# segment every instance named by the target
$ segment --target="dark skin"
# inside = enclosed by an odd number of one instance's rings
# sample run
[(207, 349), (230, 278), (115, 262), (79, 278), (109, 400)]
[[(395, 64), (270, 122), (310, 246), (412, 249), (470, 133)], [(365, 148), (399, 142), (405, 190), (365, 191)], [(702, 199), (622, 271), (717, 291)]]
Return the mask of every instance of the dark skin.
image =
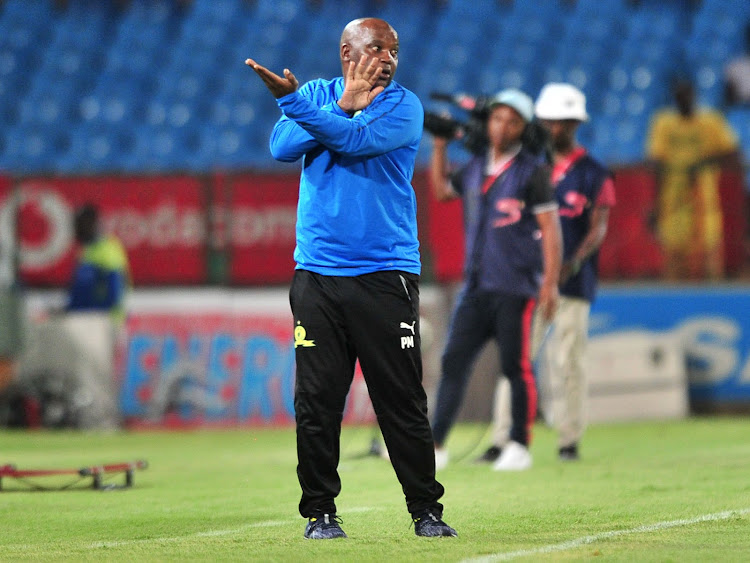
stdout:
[[(342, 65), (342, 73), (345, 79), (345, 90), (337, 103), (343, 111), (352, 114), (366, 107), (391, 83), (397, 67), (399, 45), (397, 33), (386, 21), (375, 18), (365, 18), (350, 22), (343, 31), (340, 43), (340, 57)], [(279, 76), (250, 58), (244, 62), (253, 69), (263, 81), (274, 97), (280, 98), (297, 90), (299, 82), (289, 69), (284, 69), (283, 76)]]
[[(571, 258), (563, 262), (560, 273), (560, 283), (564, 284), (569, 278), (577, 273), (582, 263), (600, 247), (606, 235), (610, 208), (602, 206), (595, 206), (592, 212), (589, 230)], [(555, 163), (561, 162), (568, 158), (572, 152), (578, 148), (575, 138), (580, 121), (567, 119), (569, 120), (541, 120), (542, 125), (548, 130), (553, 151), (553, 159)]]
[(694, 112), (695, 100), (695, 96), (693, 88), (690, 83), (683, 81), (678, 81), (674, 87), (673, 94), (676, 108), (682, 116), (688, 118), (692, 116)]
[[(728, 168), (740, 169), (740, 160), (738, 151), (734, 150), (732, 151), (716, 154), (705, 158), (691, 166), (687, 171), (690, 185), (694, 185), (696, 176), (701, 169), (707, 166), (715, 165)], [(684, 80), (678, 80), (673, 87), (673, 96), (676, 109), (683, 118), (690, 119), (695, 113), (695, 95), (694, 88), (691, 82)], [(647, 163), (654, 171), (657, 177), (657, 181), (661, 184), (661, 176), (663, 173), (663, 167), (661, 162), (651, 161)]]
[(98, 236), (98, 211), (92, 205), (87, 205), (77, 210), (74, 219), (74, 232), (76, 241), (81, 244), (86, 245), (95, 241)]
[(492, 109), (487, 120), (487, 133), (494, 158), (498, 158), (519, 142), (526, 126), (526, 123), (519, 113), (509, 106), (499, 105)]

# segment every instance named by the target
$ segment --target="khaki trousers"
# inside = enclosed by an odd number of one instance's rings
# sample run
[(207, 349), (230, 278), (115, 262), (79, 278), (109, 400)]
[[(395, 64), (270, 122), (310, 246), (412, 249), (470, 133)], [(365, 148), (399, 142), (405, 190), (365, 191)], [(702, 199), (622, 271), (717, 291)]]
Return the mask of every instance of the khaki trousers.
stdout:
[[(532, 357), (537, 360), (537, 374), (541, 409), (547, 422), (558, 431), (558, 447), (565, 447), (580, 442), (587, 423), (587, 399), (588, 391), (585, 361), (590, 303), (584, 299), (560, 296), (559, 307), (551, 327), (545, 324), (537, 313), (534, 324), (532, 347)], [(494, 401), (492, 439), (493, 444), (501, 447), (507, 443), (510, 425), (510, 391), (507, 378), (500, 376), (496, 388)]]

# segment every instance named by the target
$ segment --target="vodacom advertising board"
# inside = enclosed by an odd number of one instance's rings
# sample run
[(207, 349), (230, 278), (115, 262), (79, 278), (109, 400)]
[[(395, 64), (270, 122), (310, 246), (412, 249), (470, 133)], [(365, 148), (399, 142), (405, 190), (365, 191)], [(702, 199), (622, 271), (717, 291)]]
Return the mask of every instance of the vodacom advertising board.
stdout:
[(283, 175), (247, 175), (201, 178), (186, 176), (162, 177), (28, 178), (0, 185), (0, 232), (11, 237), (15, 231), (20, 257), (20, 277), (28, 286), (64, 286), (69, 279), (75, 255), (72, 221), (76, 206), (91, 202), (100, 208), (104, 231), (118, 237), (126, 248), (134, 283), (151, 285), (168, 284), (198, 284), (209, 281), (208, 262), (210, 253), (223, 257), (228, 264), (222, 281), (246, 284), (280, 283), (290, 280), (293, 270), (294, 231), (296, 214), (297, 178)]

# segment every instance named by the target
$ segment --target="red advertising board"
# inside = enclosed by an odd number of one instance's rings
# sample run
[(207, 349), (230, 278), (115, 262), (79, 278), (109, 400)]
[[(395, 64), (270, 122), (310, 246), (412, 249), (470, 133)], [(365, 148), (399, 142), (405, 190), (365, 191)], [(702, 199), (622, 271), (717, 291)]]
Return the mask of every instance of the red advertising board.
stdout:
[[(0, 230), (4, 233), (18, 232), (21, 280), (28, 286), (64, 286), (70, 278), (75, 252), (71, 222), (75, 207), (88, 201), (100, 206), (105, 230), (121, 238), (129, 257), (135, 285), (180, 285), (213, 282), (241, 285), (287, 284), (292, 277), (299, 175), (295, 172), (279, 174), (251, 174), (218, 175), (205, 179), (187, 176), (157, 177), (22, 178), (14, 184), (0, 177)], [(643, 167), (616, 169), (617, 206), (611, 210), (609, 230), (600, 254), (602, 279), (652, 278), (661, 275), (662, 255), (651, 224), (657, 191), (652, 175)], [(438, 203), (430, 193), (426, 171), (417, 171), (413, 183), (417, 195), (419, 229), (425, 274), (442, 283), (462, 280), (464, 245), (461, 202)], [(725, 251), (728, 275), (737, 275), (745, 263), (744, 233), (747, 228), (741, 175), (730, 172), (723, 174), (720, 187), (725, 218)], [(11, 205), (10, 193), (15, 186), (19, 205)]]
[(197, 177), (136, 177), (27, 178), (17, 181), (19, 206), (11, 206), (7, 189), (0, 191), (0, 210), (16, 223), (20, 248), (20, 277), (24, 283), (34, 286), (65, 285), (69, 279), (75, 255), (75, 243), (72, 230), (72, 218), (77, 206), (89, 202), (99, 206), (104, 231), (115, 235), (122, 241), (127, 251), (134, 281), (143, 284), (178, 283), (198, 283), (206, 280), (205, 257), (206, 224), (205, 215), (205, 190)]
[(463, 275), (464, 249), (464, 236), (462, 210), (462, 201), (458, 199), (448, 202), (438, 201), (433, 195), (431, 187), (426, 193), (428, 216), (427, 237), (422, 237), (428, 244), (431, 251), (433, 271), (436, 281), (443, 282), (461, 281)]
[[(617, 203), (610, 213), (608, 233), (600, 251), (600, 271), (602, 279), (609, 280), (620, 279), (658, 278), (662, 272), (663, 258), (653, 224), (657, 194), (657, 187), (653, 174), (644, 166), (634, 166), (615, 170), (615, 186)], [(437, 281), (461, 281), (464, 255), (464, 242), (461, 201), (439, 202), (429, 194), (429, 234), (427, 238), (432, 255), (434, 273)], [(726, 171), (722, 174), (720, 185), (722, 207), (724, 214), (724, 238), (726, 271), (729, 276), (736, 275), (740, 272), (747, 258), (743, 244), (747, 227), (745, 193), (741, 177), (737, 172)]]
[(274, 175), (241, 174), (217, 180), (216, 185), (217, 202), (222, 201), (223, 205), (217, 209), (217, 215), (224, 217), (229, 224), (223, 228), (227, 234), (229, 261), (228, 282), (235, 284), (255, 284), (286, 283), (291, 280), (295, 266), (293, 255), (295, 243), (296, 210), (298, 197), (299, 173)]
[(723, 170), (720, 178), (719, 185), (724, 225), (724, 245), (725, 271), (730, 276), (740, 274), (748, 258), (745, 249), (748, 224), (748, 200), (749, 196), (745, 188), (743, 170)]
[[(0, 184), (0, 219), (17, 225), (21, 254), (20, 276), (28, 286), (63, 286), (71, 275), (75, 254), (71, 219), (77, 206), (89, 202), (100, 207), (104, 231), (116, 235), (124, 244), (130, 262), (132, 278), (136, 285), (192, 284), (218, 281), (238, 285), (288, 283), (293, 275), (298, 174), (242, 174), (230, 176), (216, 176), (208, 180), (188, 176), (170, 177), (24, 178), (17, 182), (20, 204), (16, 209), (10, 202), (11, 184)], [(225, 259), (228, 265), (226, 272), (209, 274), (208, 259), (209, 254)]]
[(610, 211), (607, 234), (600, 250), (599, 261), (601, 279), (644, 278), (654, 278), (659, 276), (662, 270), (663, 259), (653, 224), (656, 193), (657, 188), (654, 176), (650, 171), (642, 167), (631, 167), (615, 170), (616, 205)]

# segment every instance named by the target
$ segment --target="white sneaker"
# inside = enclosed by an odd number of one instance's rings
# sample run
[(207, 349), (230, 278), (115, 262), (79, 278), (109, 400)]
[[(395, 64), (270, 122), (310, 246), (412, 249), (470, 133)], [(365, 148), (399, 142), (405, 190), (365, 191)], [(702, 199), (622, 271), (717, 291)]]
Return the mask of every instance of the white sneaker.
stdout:
[(449, 454), (446, 448), (439, 448), (435, 447), (435, 463), (436, 471), (442, 470), (448, 465), (449, 459)]
[(515, 441), (509, 441), (503, 448), (502, 453), (493, 465), (492, 469), (496, 471), (519, 471), (529, 469), (532, 464), (532, 457), (527, 447)]

